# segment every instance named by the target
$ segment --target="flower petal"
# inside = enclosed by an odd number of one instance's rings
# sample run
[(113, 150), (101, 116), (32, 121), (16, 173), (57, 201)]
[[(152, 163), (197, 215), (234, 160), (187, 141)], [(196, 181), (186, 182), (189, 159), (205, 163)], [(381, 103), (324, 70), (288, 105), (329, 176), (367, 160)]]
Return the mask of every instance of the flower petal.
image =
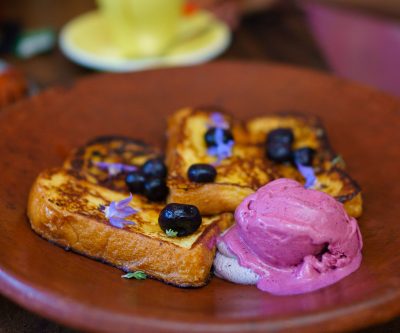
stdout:
[(126, 172), (130, 172), (138, 170), (138, 167), (131, 165), (120, 164), (122, 165), (122, 171)]
[(136, 166), (119, 163), (100, 162), (96, 162), (96, 166), (103, 170), (107, 170), (110, 176), (115, 176), (122, 172), (130, 172), (134, 171), (138, 169)]
[(129, 196), (129, 197), (126, 198), (122, 200), (115, 202), (115, 205), (118, 210), (125, 207), (131, 202), (131, 201), (133, 197), (131, 192)]
[(115, 176), (122, 172), (122, 167), (120, 165), (114, 164), (116, 165), (110, 165), (108, 168), (108, 172), (110, 176)]
[(305, 183), (304, 187), (307, 189), (313, 187), (316, 181), (316, 176), (313, 167), (305, 166), (298, 163), (296, 163), (298, 169), (305, 179)]
[(215, 140), (217, 144), (217, 147), (224, 144), (223, 139), (223, 133), (224, 133), (222, 128), (218, 127), (220, 128), (216, 128), (215, 133)]
[(124, 218), (132, 215), (139, 212), (131, 207), (127, 206), (128, 207), (124, 207), (120, 209), (119, 208), (117, 214), (113, 216)]
[(211, 120), (216, 127), (225, 128), (229, 127), (221, 113), (215, 112), (210, 115)]
[(124, 220), (123, 218), (115, 217), (111, 217), (109, 220), (110, 224), (115, 227), (122, 229), (125, 225), (129, 224), (130, 225), (134, 225), (135, 223), (131, 221)]
[(216, 127), (215, 134), (215, 141), (216, 145), (208, 148), (207, 152), (210, 156), (214, 156), (218, 159), (213, 165), (219, 165), (223, 159), (227, 158), (232, 156), (232, 149), (235, 141), (231, 140), (225, 143), (224, 140), (224, 130), (230, 126), (226, 122), (223, 117), (220, 113), (212, 113), (210, 117), (211, 121), (213, 122)]
[(103, 162), (96, 162), (95, 165), (101, 169), (108, 170), (109, 164), (111, 163)]
[(107, 219), (109, 219), (110, 224), (116, 227), (121, 228), (126, 224), (136, 224), (133, 222), (124, 220), (125, 218), (131, 216), (139, 211), (129, 206), (128, 206), (133, 197), (131, 193), (128, 197), (122, 200), (116, 202), (112, 201), (109, 206), (105, 206), (103, 211)]
[(109, 218), (116, 215), (118, 211), (116, 207), (116, 203), (115, 202), (111, 202), (110, 205), (105, 207), (104, 212), (106, 217)]

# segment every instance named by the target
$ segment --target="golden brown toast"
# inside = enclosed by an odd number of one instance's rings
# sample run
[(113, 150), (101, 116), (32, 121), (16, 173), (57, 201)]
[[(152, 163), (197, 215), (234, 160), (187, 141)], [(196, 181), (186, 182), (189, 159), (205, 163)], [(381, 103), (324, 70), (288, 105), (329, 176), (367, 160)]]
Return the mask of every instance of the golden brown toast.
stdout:
[(170, 193), (168, 200), (172, 202), (191, 203), (199, 207), (204, 215), (233, 211), (242, 200), (261, 186), (274, 179), (284, 177), (295, 179), (304, 183), (304, 178), (292, 164), (277, 164), (265, 157), (265, 139), (269, 131), (278, 128), (292, 128), (295, 137), (294, 148), (309, 147), (316, 150), (313, 167), (316, 173), (317, 181), (316, 188), (332, 195), (344, 204), (349, 214), (356, 217), (360, 216), (362, 212), (362, 202), (360, 189), (356, 183), (344, 172), (342, 163), (336, 163), (339, 159), (330, 147), (325, 131), (316, 117), (292, 114), (277, 114), (253, 119), (244, 124), (238, 122), (228, 115), (223, 114), (229, 124), (235, 140), (235, 144), (233, 148), (233, 156), (222, 161), (221, 165), (217, 165), (217, 177), (215, 182), (203, 184), (191, 182), (187, 176), (187, 170), (193, 163), (215, 163), (215, 157), (208, 156), (204, 136), (213, 110), (185, 108), (179, 111), (170, 117), (168, 125), (168, 141), (166, 161), (169, 169), (168, 182)]
[[(33, 230), (43, 237), (65, 248), (107, 263), (127, 271), (142, 270), (149, 276), (177, 286), (186, 287), (197, 287), (205, 285), (208, 281), (215, 252), (215, 239), (219, 234), (233, 223), (233, 216), (229, 213), (211, 217), (203, 217), (201, 225), (193, 234), (183, 237), (169, 238), (161, 229), (158, 223), (158, 216), (165, 204), (154, 203), (139, 195), (134, 195), (129, 206), (140, 211), (125, 219), (136, 224), (125, 224), (123, 228), (117, 228), (111, 225), (106, 217), (102, 208), (113, 202), (121, 200), (129, 196), (118, 177), (105, 182), (104, 174), (98, 172), (97, 167), (89, 165), (95, 148), (109, 157), (110, 147), (124, 146), (111, 160), (120, 162), (143, 163), (147, 156), (154, 156), (154, 150), (142, 144), (137, 147), (127, 138), (112, 138), (98, 139), (81, 149), (76, 150), (66, 162), (64, 168), (46, 170), (39, 175), (31, 189), (28, 204), (28, 214)], [(140, 146), (144, 154), (135, 155), (134, 150)], [(118, 156), (129, 156), (127, 159)]]

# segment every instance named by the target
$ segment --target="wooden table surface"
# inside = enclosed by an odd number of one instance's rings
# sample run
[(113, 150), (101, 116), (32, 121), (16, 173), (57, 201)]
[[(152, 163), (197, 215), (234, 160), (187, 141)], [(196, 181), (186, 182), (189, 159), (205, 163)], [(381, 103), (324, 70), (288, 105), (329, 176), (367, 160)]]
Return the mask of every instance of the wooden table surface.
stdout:
[[(267, 11), (256, 13), (243, 19), (240, 26), (235, 33), (231, 47), (218, 59), (283, 62), (329, 72), (330, 70), (320, 53), (308, 29), (302, 14), (293, 4), (288, 3)], [(0, 21), (8, 19), (18, 20), (27, 28), (36, 28), (48, 26), (58, 30), (69, 20), (79, 14), (94, 8), (94, 0), (71, 0), (65, 1), (43, 0), (1, 0), (0, 5)], [(78, 66), (66, 59), (57, 48), (47, 54), (38, 56), (28, 60), (20, 60), (10, 56), (3, 57), (20, 69), (33, 81), (43, 88), (55, 85), (68, 85), (78, 78), (95, 73)], [(0, 332), (46, 332), (76, 332), (28, 312), (10, 301), (0, 296)], [(400, 332), (400, 317), (389, 323), (360, 331), (364, 333), (393, 332)]]

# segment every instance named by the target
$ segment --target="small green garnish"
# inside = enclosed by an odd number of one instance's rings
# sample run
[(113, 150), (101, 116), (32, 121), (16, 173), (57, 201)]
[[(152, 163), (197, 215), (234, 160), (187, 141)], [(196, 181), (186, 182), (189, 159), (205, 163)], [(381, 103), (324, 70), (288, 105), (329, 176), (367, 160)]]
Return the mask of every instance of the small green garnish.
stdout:
[(133, 278), (139, 280), (143, 280), (147, 278), (147, 274), (142, 271), (136, 271), (134, 272), (130, 272), (126, 274), (121, 276), (123, 278), (127, 279), (131, 279)]
[(166, 231), (166, 235), (169, 237), (177, 237), (178, 233), (178, 232), (171, 229), (167, 229)]
[(345, 163), (341, 155), (338, 155), (334, 158), (333, 158), (331, 162), (332, 166), (338, 165), (338, 164), (342, 166), (343, 167), (345, 167)]

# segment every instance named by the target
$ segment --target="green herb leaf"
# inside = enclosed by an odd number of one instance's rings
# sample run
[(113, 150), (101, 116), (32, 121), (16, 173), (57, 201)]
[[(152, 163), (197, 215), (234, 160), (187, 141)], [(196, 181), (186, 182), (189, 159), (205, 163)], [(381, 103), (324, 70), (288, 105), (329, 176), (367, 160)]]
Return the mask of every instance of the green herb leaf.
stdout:
[(346, 164), (345, 163), (341, 155), (338, 155), (334, 158), (333, 158), (331, 162), (332, 166), (339, 165), (343, 167), (345, 167)]
[(133, 278), (139, 280), (143, 280), (147, 278), (147, 274), (142, 271), (136, 271), (134, 272), (130, 272), (126, 274), (121, 276), (123, 278), (127, 279), (131, 279)]
[(167, 229), (166, 231), (166, 235), (169, 237), (177, 237), (178, 232), (171, 229)]

